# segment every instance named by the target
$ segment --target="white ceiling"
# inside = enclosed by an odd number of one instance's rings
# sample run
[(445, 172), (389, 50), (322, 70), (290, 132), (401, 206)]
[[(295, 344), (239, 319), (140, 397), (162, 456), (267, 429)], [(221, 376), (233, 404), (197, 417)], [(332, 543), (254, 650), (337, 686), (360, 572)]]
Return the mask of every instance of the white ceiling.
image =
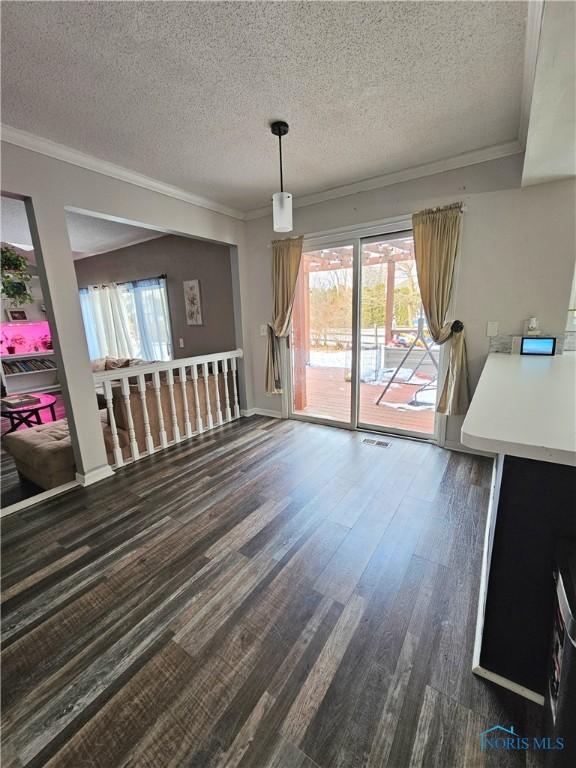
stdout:
[(298, 197), (515, 140), (518, 135), (527, 2), (87, 2), (14, 2), (2, 4), (3, 123), (21, 129), (245, 212), (266, 204), (278, 186), (277, 143), (267, 129), (270, 119), (286, 119), (292, 127), (284, 143), (286, 187)]
[[(118, 249), (134, 243), (163, 236), (164, 233), (107, 220), (92, 217), (66, 211), (66, 217), (73, 256), (78, 258)], [(0, 239), (4, 242), (32, 248), (32, 241), (23, 201), (2, 196), (0, 205), (1, 225)]]

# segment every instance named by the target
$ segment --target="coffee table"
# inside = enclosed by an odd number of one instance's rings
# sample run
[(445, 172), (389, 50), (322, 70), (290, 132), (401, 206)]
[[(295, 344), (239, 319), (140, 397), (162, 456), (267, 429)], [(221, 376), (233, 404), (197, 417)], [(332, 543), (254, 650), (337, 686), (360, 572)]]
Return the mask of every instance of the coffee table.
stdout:
[(16, 408), (7, 408), (3, 405), (0, 415), (9, 419), (10, 423), (10, 429), (4, 434), (8, 434), (18, 429), (19, 426), (32, 427), (43, 423), (41, 417), (40, 411), (46, 409), (50, 410), (52, 421), (56, 421), (56, 414), (54, 406), (57, 398), (49, 394), (29, 393), (33, 396), (39, 398), (40, 402), (32, 405), (23, 405)]

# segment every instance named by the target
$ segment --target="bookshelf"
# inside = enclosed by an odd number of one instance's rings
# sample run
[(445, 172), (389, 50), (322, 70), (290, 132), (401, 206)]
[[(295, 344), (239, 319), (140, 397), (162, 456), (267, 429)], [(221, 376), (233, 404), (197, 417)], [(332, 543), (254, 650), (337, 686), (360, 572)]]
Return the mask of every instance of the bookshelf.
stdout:
[[(2, 318), (0, 322), (1, 345), (0, 368), (1, 380), (8, 394), (48, 393), (60, 390), (56, 361), (53, 348), (45, 349), (52, 337), (51, 330), (46, 317), (41, 286), (36, 265), (30, 262), (29, 266), (32, 277), (29, 286), (33, 301), (18, 307), (8, 300), (3, 302), (5, 311), (22, 310), (25, 319), (17, 320)], [(30, 261), (31, 252), (22, 252)]]
[(60, 389), (58, 381), (57, 368), (53, 351), (45, 351), (36, 353), (6, 355), (1, 358), (1, 375), (7, 394), (39, 392), (52, 392)]

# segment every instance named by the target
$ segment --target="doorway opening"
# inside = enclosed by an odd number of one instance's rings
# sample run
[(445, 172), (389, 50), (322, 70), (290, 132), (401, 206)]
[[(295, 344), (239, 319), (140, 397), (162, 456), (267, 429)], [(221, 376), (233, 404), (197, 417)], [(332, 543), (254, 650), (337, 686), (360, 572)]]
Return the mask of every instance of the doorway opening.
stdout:
[[(62, 365), (54, 343), (55, 332), (47, 313), (48, 289), (42, 278), (41, 255), (34, 247), (27, 202), (15, 194), (3, 193), (0, 197), (0, 209), (2, 220), (2, 270), (5, 277), (2, 288), (2, 316), (0, 320), (0, 457), (2, 480), (0, 502), (3, 512), (15, 505), (21, 505), (48, 490), (64, 488), (73, 479), (65, 476), (49, 451), (42, 453), (41, 449), (62, 438), (61, 427), (68, 415), (61, 385)], [(38, 436), (34, 445), (23, 439), (32, 429)]]

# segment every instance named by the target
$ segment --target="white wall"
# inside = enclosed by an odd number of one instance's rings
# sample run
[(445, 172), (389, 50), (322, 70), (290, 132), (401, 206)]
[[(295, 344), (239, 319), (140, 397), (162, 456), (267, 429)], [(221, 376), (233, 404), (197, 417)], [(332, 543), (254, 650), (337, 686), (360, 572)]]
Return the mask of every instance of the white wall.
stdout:
[[(476, 384), (488, 350), (485, 328), (487, 320), (499, 321), (501, 334), (520, 333), (524, 317), (537, 315), (546, 331), (559, 334), (564, 329), (574, 265), (575, 243), (574, 227), (575, 181), (564, 181), (520, 189), (522, 156), (518, 155), (376, 190), (312, 205), (294, 210), (294, 234), (309, 234), (409, 214), (420, 209), (460, 200), (466, 203), (459, 279), (455, 301), (455, 315), (465, 323), (472, 384)], [(259, 326), (271, 318), (271, 249), (267, 246), (274, 236), (270, 216), (246, 223), (246, 244), (249, 255), (249, 292), (248, 321), (252, 353), (254, 404), (257, 408), (280, 411), (280, 397), (266, 395), (264, 388), (265, 339), (259, 336)], [(461, 419), (449, 417), (446, 440), (458, 443)]]
[[(519, 333), (524, 317), (537, 315), (545, 329), (553, 334), (564, 330), (574, 267), (575, 239), (573, 224), (576, 192), (573, 179), (521, 189), (522, 155), (518, 155), (295, 209), (295, 233), (307, 234), (410, 214), (419, 209), (463, 199), (468, 209), (464, 218), (462, 258), (455, 308), (466, 327), (472, 383), (477, 381), (489, 345), (484, 332), (486, 320), (498, 320), (501, 333)], [(230, 244), (235, 261), (232, 268), (238, 279), (235, 289), (235, 317), (242, 317), (238, 327), (238, 345), (245, 349), (246, 406), (280, 412), (280, 397), (264, 394), (265, 339), (259, 335), (259, 327), (270, 320), (272, 303), (270, 242), (274, 237), (270, 215), (246, 223), (230, 217), (11, 145), (2, 143), (3, 190), (31, 197), (39, 218), (39, 228), (45, 240), (44, 257), (51, 267), (52, 289), (60, 306), (58, 323), (66, 337), (67, 357), (77, 368), (70, 372), (72, 388), (79, 393), (75, 409), (82, 429), (94, 427), (95, 417), (81, 414), (82, 398), (90, 396), (91, 379), (63, 213), (65, 206), (97, 213), (171, 232)], [(447, 440), (458, 441), (460, 419), (449, 418)], [(82, 448), (93, 463), (103, 458), (93, 441)]]
[[(67, 411), (73, 425), (72, 435), (80, 474), (89, 478), (91, 474), (96, 478), (105, 474), (106, 460), (80, 310), (77, 286), (64, 214), (65, 207), (74, 208), (173, 233), (230, 244), (233, 255), (238, 260), (237, 271), (239, 286), (234, 299), (244, 303), (247, 285), (247, 269), (244, 244), (244, 223), (237, 219), (183, 201), (6, 143), (2, 141), (2, 189), (6, 192), (30, 198), (33, 206), (44, 264), (39, 266), (50, 321), (55, 332), (55, 350), (58, 357)], [(238, 345), (244, 347), (248, 356), (242, 327), (237, 327)], [(249, 375), (245, 381), (247, 402), (251, 402), (251, 379)], [(235, 306), (235, 315), (239, 315), (239, 308)]]

